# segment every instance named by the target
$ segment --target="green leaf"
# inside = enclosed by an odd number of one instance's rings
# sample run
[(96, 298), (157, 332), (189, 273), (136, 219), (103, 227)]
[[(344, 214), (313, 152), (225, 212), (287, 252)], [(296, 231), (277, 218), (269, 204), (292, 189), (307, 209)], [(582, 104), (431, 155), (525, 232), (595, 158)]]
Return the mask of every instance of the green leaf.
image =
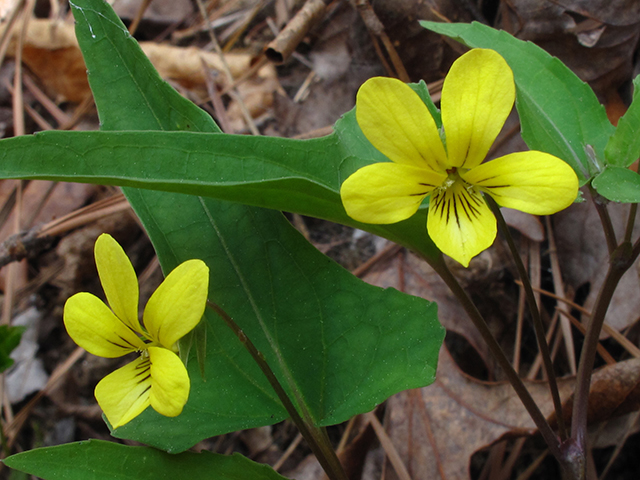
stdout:
[[(99, 183), (141, 187), (199, 195), (204, 195), (255, 204), (265, 204), (275, 210), (294, 203), (300, 213), (322, 212), (324, 217), (349, 222), (339, 199), (341, 157), (334, 136), (305, 141), (282, 138), (184, 132), (76, 132), (48, 131), (31, 136), (15, 137), (2, 143), (0, 174), (8, 178), (14, 175), (26, 178), (54, 178), (90, 183)], [(29, 149), (29, 153), (18, 162), (19, 150)], [(304, 171), (300, 163), (308, 164)]]
[(583, 185), (594, 172), (584, 148), (590, 144), (599, 158), (603, 159), (605, 147), (614, 130), (606, 115), (604, 108), (598, 101), (593, 91), (559, 60), (532, 43), (519, 40), (505, 32), (496, 30), (476, 22), (470, 24), (442, 23), (422, 21), (421, 25), (430, 30), (450, 37), (472, 48), (491, 48), (503, 56), (513, 71), (517, 90), (516, 105), (520, 116), (523, 139), (531, 149), (548, 152), (566, 161), (575, 171)]
[[(76, 21), (76, 34), (87, 65), (90, 84), (96, 101), (103, 130), (172, 130), (180, 128), (196, 131), (221, 132), (208, 114), (185, 99), (161, 79), (145, 55), (108, 4), (100, 0), (75, 0), (71, 5)], [(166, 419), (149, 409), (146, 415), (162, 424), (160, 429), (136, 420), (140, 427), (128, 424), (130, 438), (145, 438), (147, 443), (174, 452), (185, 450), (203, 438), (221, 433), (270, 424), (286, 418), (286, 413), (262, 373), (231, 332), (212, 313), (206, 312), (205, 320), (217, 326), (217, 335), (223, 346), (209, 344), (205, 378), (201, 375), (196, 358), (188, 363), (192, 387), (186, 413), (175, 419)], [(188, 225), (206, 224), (207, 217), (197, 197), (124, 188), (124, 192), (135, 211), (145, 224), (165, 274), (186, 259), (195, 258), (190, 244), (198, 243), (202, 233), (198, 232), (186, 241), (179, 232), (161, 231), (152, 227), (167, 217), (180, 219)], [(120, 436), (128, 435), (120, 429), (113, 434)], [(174, 423), (169, 425), (161, 420)], [(49, 159), (48, 164), (56, 164)]]
[[(397, 391), (432, 383), (444, 330), (437, 322), (435, 305), (415, 297), (366, 285), (313, 248), (278, 212), (189, 195), (127, 188), (123, 189), (150, 235), (165, 273), (187, 258), (202, 258), (211, 268), (210, 297), (231, 315), (262, 352), (289, 394), (320, 425), (335, 424), (372, 408)], [(308, 143), (215, 134), (156, 132), (102, 132), (65, 134), (58, 132), (30, 137), (32, 144), (21, 153), (14, 149), (12, 155), (20, 155), (31, 174), (195, 193), (202, 194), (208, 188), (203, 180), (212, 163), (225, 167), (227, 178), (217, 176), (216, 196), (260, 204), (264, 198), (281, 198), (274, 186), (299, 184), (295, 161), (315, 160), (308, 148), (334, 151), (338, 135)], [(193, 352), (188, 367), (192, 383), (191, 395), (182, 415), (174, 418), (162, 417), (149, 408), (140, 417), (115, 431), (114, 435), (135, 439), (177, 453), (204, 438), (229, 431), (277, 422), (286, 415), (260, 371), (225, 324), (210, 312), (206, 313), (207, 338), (204, 380)], [(76, 0), (73, 5), (80, 45), (84, 54), (103, 129), (145, 129), (168, 130), (187, 127), (200, 131), (218, 131), (204, 112), (180, 97), (160, 79), (107, 4), (101, 0)], [(323, 195), (333, 199), (324, 208), (337, 213), (339, 176), (315, 164), (315, 181), (303, 183), (311, 192), (298, 191), (296, 199), (307, 205), (322, 203)], [(427, 251), (434, 248), (425, 233), (425, 216), (401, 223), (392, 232)], [(270, 168), (290, 176), (282, 180), (265, 180)], [(35, 161), (43, 149), (55, 154), (44, 162)], [(158, 140), (171, 157), (156, 156)], [(276, 162), (274, 166), (256, 164), (263, 155)], [(250, 179), (243, 187), (237, 174), (243, 171)], [(341, 155), (341, 170), (353, 168)], [(135, 144), (117, 146), (128, 138)], [(124, 179), (133, 166), (134, 176)], [(319, 161), (337, 161), (324, 156)], [(151, 177), (164, 177), (156, 183)]]
[(409, 85), (420, 97), (427, 107), (433, 118), (435, 122), (438, 129), (442, 128), (442, 124), (441, 113), (434, 103), (430, 95), (427, 84), (422, 79), (417, 84), (411, 83)]
[(88, 69), (87, 74), (97, 106), (102, 130), (173, 130), (207, 132), (220, 132), (219, 128), (207, 113), (186, 100), (161, 78), (140, 47), (107, 2), (95, 0), (74, 0), (69, 2), (76, 22), (75, 32)]
[(25, 330), (25, 327), (16, 326), (0, 325), (0, 372), (4, 371), (8, 368), (13, 365), (14, 361), (10, 356), (11, 352), (17, 347), (20, 342), (22, 335)]
[(612, 201), (626, 203), (640, 203), (640, 175), (637, 173), (627, 168), (614, 166), (608, 166), (604, 171), (593, 179), (592, 184), (598, 193), (607, 199)]
[(618, 166), (625, 167), (629, 166), (640, 157), (640, 96), (638, 93), (640, 90), (640, 75), (633, 80), (634, 88), (634, 95), (633, 100), (626, 113), (620, 118), (615, 132), (606, 146), (605, 151), (606, 160), (608, 164)]
[(59, 180), (136, 187), (206, 196), (280, 210), (292, 211), (356, 227), (400, 243), (428, 258), (439, 257), (439, 252), (426, 233), (426, 208), (406, 221), (390, 225), (361, 224), (347, 216), (340, 199), (339, 191), (342, 180), (363, 166), (380, 159), (382, 155), (363, 137), (359, 138), (350, 113), (336, 125), (337, 134), (318, 139), (305, 141), (282, 138), (184, 132), (67, 132), (53, 131), (3, 140), (0, 152), (0, 177)]
[(45, 480), (164, 480), (188, 480), (210, 478), (218, 480), (244, 480), (250, 478), (254, 480), (282, 480), (286, 479), (268, 466), (256, 463), (238, 454), (228, 456), (204, 451), (200, 453), (186, 452), (176, 455), (167, 453), (148, 447), (129, 446), (98, 440), (91, 440), (37, 449), (10, 456), (3, 461), (8, 467), (40, 477)]

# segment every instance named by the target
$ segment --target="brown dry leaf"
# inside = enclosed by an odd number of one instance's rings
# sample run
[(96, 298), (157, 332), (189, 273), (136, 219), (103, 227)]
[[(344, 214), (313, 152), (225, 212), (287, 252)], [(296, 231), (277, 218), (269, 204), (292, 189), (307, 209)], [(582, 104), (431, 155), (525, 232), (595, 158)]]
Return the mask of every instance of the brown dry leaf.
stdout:
[[(533, 434), (537, 430), (510, 384), (482, 382), (462, 373), (444, 347), (440, 355), (436, 381), (430, 387), (402, 392), (388, 401), (389, 417), (388, 430), (394, 444), (413, 478), (444, 478), (448, 480), (467, 480), (469, 476), (469, 460), (474, 453), (500, 440)], [(640, 410), (640, 359), (633, 359), (604, 367), (596, 371), (592, 379), (590, 394), (588, 421), (590, 426)], [(527, 388), (545, 416), (555, 425), (553, 408), (547, 382), (524, 381)], [(564, 407), (563, 412), (566, 421), (570, 420), (572, 409), (574, 377), (559, 378), (559, 388)], [(595, 435), (599, 434), (596, 428), (590, 431)]]
[[(22, 193), (22, 200), (20, 220), (22, 231), (34, 225), (47, 222), (64, 215), (82, 206), (95, 191), (97, 187), (94, 185), (63, 183), (54, 184), (54, 182), (32, 180)], [(14, 208), (7, 221), (0, 230), (0, 243), (16, 232), (15, 221), (16, 210)], [(15, 181), (1, 181), (0, 186), (0, 201), (4, 204), (15, 186)], [(26, 263), (24, 273), (17, 281), (17, 288), (23, 287), (27, 282)], [(6, 269), (1, 269), (0, 274), (0, 289), (4, 291)], [(50, 187), (54, 187), (47, 199), (46, 195)], [(27, 220), (31, 220), (31, 225), (24, 225)]]
[(620, 446), (626, 441), (627, 437), (640, 431), (640, 412), (636, 411), (629, 414), (613, 418), (603, 423), (594, 426), (589, 429), (589, 444), (596, 448), (605, 448), (613, 446)]
[[(279, 91), (281, 88), (274, 65), (269, 64), (259, 70), (255, 75), (239, 84), (237, 90), (245, 106), (252, 118), (257, 119), (270, 111), (274, 103), (274, 92)], [(233, 100), (228, 104), (227, 114), (230, 120), (232, 128), (234, 132), (239, 132), (247, 126), (240, 106), (237, 101)]]
[[(32, 180), (22, 193), (22, 211), (21, 216), (22, 228), (29, 228), (40, 223), (45, 223), (62, 216), (84, 205), (88, 199), (96, 190), (96, 185), (66, 183), (61, 182), (56, 184), (50, 181), (37, 180)], [(16, 183), (10, 181), (2, 181), (0, 185), (0, 202), (5, 203)], [(0, 231), (0, 241), (4, 240), (13, 233), (13, 222), (14, 211)], [(34, 215), (30, 225), (24, 225), (25, 221)]]
[(640, 22), (640, 3), (635, 0), (616, 0), (610, 1), (576, 0), (554, 0), (555, 3), (564, 7), (565, 9), (599, 21), (613, 25), (631, 25)]
[[(505, 438), (532, 434), (535, 430), (534, 424), (510, 384), (481, 382), (461, 372), (446, 349), (442, 348), (440, 356), (436, 381), (430, 387), (402, 392), (388, 401), (389, 416), (388, 431), (412, 478), (425, 479), (467, 480), (469, 476), (469, 460), (475, 452)], [(545, 416), (554, 411), (547, 383), (525, 381), (526, 385)], [(561, 398), (567, 398), (573, 390), (574, 379), (560, 379), (559, 384)], [(395, 478), (389, 468), (390, 478)]]
[[(145, 20), (149, 20), (157, 22), (166, 23), (180, 22), (188, 15), (194, 12), (194, 4), (189, 0), (153, 0), (146, 9), (142, 18)], [(120, 18), (132, 19), (135, 18), (142, 3), (142, 0), (116, 0), (113, 4), (114, 10)]]
[(596, 92), (603, 96), (608, 91), (616, 88), (631, 78), (633, 70), (633, 56), (640, 37), (640, 10), (637, 0), (599, 1), (577, 0), (512, 0), (503, 8), (501, 22), (497, 27), (502, 28), (522, 39), (533, 41), (551, 54), (558, 57), (582, 79), (590, 83)]
[(514, 228), (531, 240), (537, 242), (541, 242), (546, 239), (545, 230), (539, 217), (527, 213), (512, 209), (506, 208), (501, 208), (501, 211), (506, 223), (511, 227)]
[[(205, 81), (205, 75), (202, 69), (202, 61), (214, 71), (223, 72), (223, 63), (217, 54), (201, 50), (195, 47), (179, 47), (151, 42), (140, 42), (140, 46), (163, 78), (177, 81), (186, 88), (200, 87), (204, 89)], [(225, 53), (225, 59), (234, 78), (240, 77), (250, 68), (253, 57), (247, 53)], [(274, 65), (267, 64), (258, 71), (261, 78), (275, 78), (276, 74)], [(225, 87), (224, 75), (220, 75), (218, 81)]]
[[(23, 61), (46, 87), (65, 99), (76, 102), (82, 101), (90, 92), (86, 76), (86, 68), (76, 40), (73, 25), (67, 23), (45, 19), (31, 19), (26, 34)], [(141, 42), (141, 46), (160, 74), (162, 78), (175, 81), (186, 88), (198, 88), (205, 91), (205, 74), (203, 70), (203, 61), (211, 70), (223, 71), (223, 65), (218, 55), (192, 47), (179, 47), (151, 42)], [(225, 59), (234, 78), (240, 77), (250, 68), (253, 57), (247, 53), (226, 53)], [(271, 94), (277, 88), (275, 66), (267, 64), (259, 70), (256, 81), (263, 81), (263, 90)], [(13, 40), (8, 51), (9, 56), (15, 52), (15, 40), (18, 30), (14, 30)], [(225, 88), (225, 75), (219, 75), (217, 79), (221, 86)], [(0, 24), (0, 36), (6, 28), (6, 24)]]
[[(640, 409), (640, 358), (634, 358), (601, 368), (595, 372), (592, 378), (590, 390), (588, 414), (588, 423), (593, 424), (621, 416)], [(573, 395), (564, 403), (563, 412), (565, 419), (570, 419), (572, 413)]]
[[(608, 262), (608, 251), (600, 220), (591, 201), (573, 205), (554, 217), (555, 232), (559, 258), (566, 282), (576, 290), (587, 283), (591, 286), (584, 305), (587, 310), (592, 309), (607, 272)], [(622, 278), (615, 292), (606, 316), (606, 323), (619, 331), (636, 322), (640, 313), (640, 281), (638, 277), (638, 260)], [(607, 207), (619, 241), (622, 236), (629, 209), (628, 205), (611, 203)], [(640, 227), (637, 220), (632, 238), (637, 238), (640, 234)]]
[[(73, 25), (61, 22), (44, 19), (30, 19), (26, 33), (23, 54), (23, 62), (35, 73), (45, 87), (71, 101), (80, 102), (90, 93), (86, 75), (86, 67), (78, 48)], [(13, 28), (12, 37), (7, 53), (8, 56), (14, 56), (17, 36), (21, 33), (19, 28)], [(0, 35), (3, 35), (8, 23), (4, 22), (0, 26)]]

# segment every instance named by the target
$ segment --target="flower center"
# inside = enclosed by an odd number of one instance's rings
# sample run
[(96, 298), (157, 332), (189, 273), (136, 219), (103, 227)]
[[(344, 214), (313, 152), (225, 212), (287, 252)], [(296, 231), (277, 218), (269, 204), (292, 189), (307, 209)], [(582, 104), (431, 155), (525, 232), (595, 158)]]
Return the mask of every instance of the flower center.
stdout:
[(445, 190), (453, 186), (460, 178), (459, 174), (457, 173), (457, 169), (458, 168), (454, 167), (450, 169), (447, 169), (446, 171), (448, 175), (447, 179), (444, 180), (440, 188), (444, 190)]
[(440, 193), (442, 193), (456, 185), (460, 186), (466, 190), (470, 194), (477, 194), (476, 189), (474, 185), (470, 184), (462, 178), (457, 167), (452, 167), (446, 170), (447, 177), (442, 183), (436, 190)]

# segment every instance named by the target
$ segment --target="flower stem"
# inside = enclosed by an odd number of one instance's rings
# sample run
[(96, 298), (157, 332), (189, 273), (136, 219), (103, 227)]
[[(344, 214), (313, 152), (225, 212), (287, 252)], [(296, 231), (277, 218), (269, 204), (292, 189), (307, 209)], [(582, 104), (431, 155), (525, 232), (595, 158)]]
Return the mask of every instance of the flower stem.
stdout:
[(237, 324), (219, 305), (207, 300), (207, 305), (220, 316), (234, 333), (258, 365), (274, 390), (283, 405), (307, 442), (330, 480), (349, 480), (334, 450), (331, 445), (324, 429), (317, 427), (308, 417), (305, 421), (296, 408), (266, 361), (264, 355), (260, 352)]
[(565, 462), (560, 447), (560, 442), (521, 379), (516, 372), (489, 328), (476, 306), (445, 264), (441, 255), (438, 259), (429, 258), (429, 263), (439, 275), (459, 301), (482, 336), (498, 363), (506, 374), (508, 380), (511, 384), (531, 417), (548, 446), (550, 451), (561, 463)]
[(514, 261), (524, 288), (538, 345), (548, 379), (551, 394), (558, 423), (558, 430), (561, 441), (567, 440), (567, 432), (562, 412), (562, 405), (550, 351), (546, 338), (544, 326), (543, 326), (529, 277), (500, 209), (500, 208), (490, 196), (486, 195), (485, 198), (497, 220), (499, 228), (507, 243)]

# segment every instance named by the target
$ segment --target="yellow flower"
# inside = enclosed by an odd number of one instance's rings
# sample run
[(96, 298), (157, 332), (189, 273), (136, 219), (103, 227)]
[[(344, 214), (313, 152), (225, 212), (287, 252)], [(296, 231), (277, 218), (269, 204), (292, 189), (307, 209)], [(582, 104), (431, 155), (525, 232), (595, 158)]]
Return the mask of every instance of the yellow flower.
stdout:
[(110, 358), (120, 357), (132, 352), (141, 353), (137, 359), (108, 375), (97, 384), (95, 391), (96, 399), (114, 429), (124, 425), (141, 413), (150, 405), (160, 414), (171, 417), (179, 415), (188, 398), (191, 383), (186, 368), (176, 353), (178, 340), (196, 326), (204, 313), (208, 291), (209, 268), (200, 260), (189, 260), (175, 268), (152, 295), (144, 310), (142, 326), (138, 318), (139, 289), (135, 271), (121, 246), (110, 235), (104, 234), (97, 239), (95, 246), (95, 258), (99, 277), (111, 309), (95, 296), (84, 291), (69, 298), (64, 306), (64, 322), (68, 333), (76, 343), (94, 355)]
[(453, 65), (442, 87), (441, 108), (443, 132), (439, 132), (435, 122), (422, 100), (409, 86), (395, 79), (376, 77), (365, 82), (358, 92), (356, 104), (356, 119), (367, 139), (391, 161), (369, 165), (358, 170), (343, 182), (340, 193), (345, 210), (350, 217), (363, 223), (388, 224), (405, 220), (415, 213), (426, 196), (431, 195), (427, 225), (428, 233), (439, 249), (466, 267), (471, 259), (492, 244), (496, 235), (496, 220), (481, 194), (489, 194), (499, 205), (538, 215), (552, 214), (570, 205), (577, 197), (578, 181), (573, 169), (559, 158), (539, 151), (518, 152), (482, 163), (511, 110), (515, 99), (515, 89), (512, 72), (504, 59), (493, 50), (474, 49), (460, 57)]

